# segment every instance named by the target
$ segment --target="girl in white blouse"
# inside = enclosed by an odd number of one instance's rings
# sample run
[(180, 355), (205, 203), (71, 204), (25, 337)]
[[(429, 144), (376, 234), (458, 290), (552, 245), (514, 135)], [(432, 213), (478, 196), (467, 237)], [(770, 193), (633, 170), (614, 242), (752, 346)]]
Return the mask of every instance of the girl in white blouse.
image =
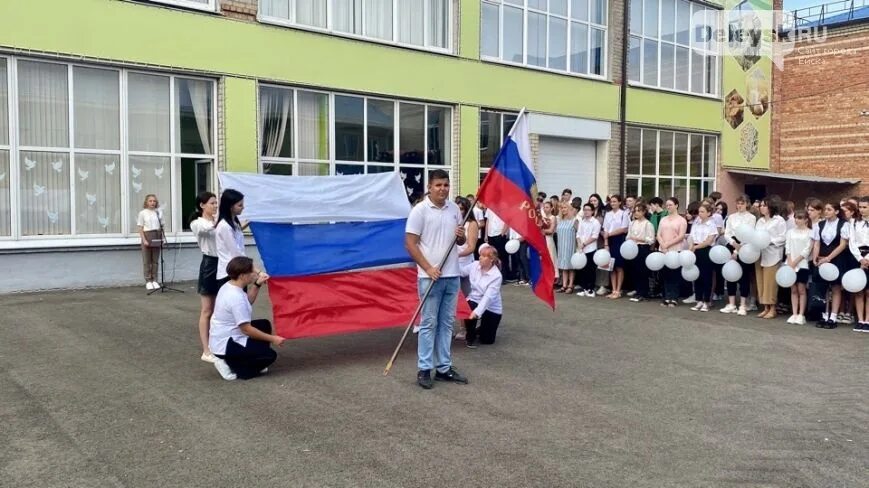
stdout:
[(221, 286), (228, 281), (226, 267), (231, 259), (238, 256), (245, 256), (245, 252), (243, 231), (244, 227), (239, 220), (239, 215), (244, 211), (244, 194), (232, 189), (225, 189), (220, 198), (218, 221), (215, 231), (216, 248), (218, 260), (216, 277)]
[[(465, 322), (467, 347), (472, 348), (477, 348), (477, 340), (483, 344), (493, 344), (503, 314), (501, 292), (501, 287), (503, 279), (500, 270), (500, 262), (497, 251), (493, 246), (484, 243), (479, 249), (480, 259), (462, 269), (462, 274), (467, 273), (471, 284), (471, 291), (467, 298), (468, 304), (472, 311), (469, 317)], [(476, 327), (479, 320), (480, 328)]]
[(201, 301), (201, 306), (199, 322), (199, 334), (203, 352), (200, 359), (210, 363), (214, 362), (215, 358), (208, 348), (208, 332), (211, 317), (213, 313), (215, 298), (219, 289), (217, 278), (217, 272), (218, 262), (215, 237), (215, 227), (217, 223), (217, 215), (218, 205), (216, 195), (210, 192), (202, 192), (197, 196), (196, 209), (191, 217), (190, 228), (196, 239), (202, 253), (197, 288)]
[(137, 217), (137, 229), (140, 237), (143, 259), (143, 272), (147, 290), (159, 289), (160, 285), (156, 281), (156, 276), (160, 249), (163, 237), (158, 208), (159, 203), (155, 194), (147, 194), (143, 204), (143, 210), (140, 211)]
[(614, 261), (613, 268), (610, 274), (612, 293), (606, 297), (612, 299), (619, 299), (622, 295), (622, 287), (624, 279), (624, 260), (621, 255), (620, 250), (621, 245), (625, 242), (630, 222), (630, 215), (628, 211), (622, 208), (623, 202), (622, 196), (617, 194), (610, 197), (610, 209), (606, 214), (604, 218), (602, 235), (604, 239), (604, 243)]
[(850, 224), (838, 218), (840, 211), (840, 206), (838, 202), (831, 202), (824, 205), (824, 219), (820, 220), (813, 228), (814, 247), (813, 252), (813, 261), (817, 269), (823, 264), (832, 263), (838, 267), (840, 272), (838, 278), (832, 282), (827, 282), (816, 273), (814, 277), (818, 282), (829, 285), (832, 289), (831, 312), (824, 312), (820, 321), (815, 326), (819, 328), (833, 329), (837, 327), (838, 311), (841, 305), (842, 298), (841, 275), (842, 268), (841, 259), (842, 254), (849, 247), (850, 231)]
[[(849, 250), (854, 258), (858, 261), (860, 267), (866, 274), (869, 279), (869, 196), (864, 196), (859, 200), (858, 207), (859, 215), (851, 230), (851, 238), (849, 241)], [(853, 330), (857, 332), (864, 332), (869, 333), (869, 300), (867, 300), (867, 292), (865, 288), (863, 291), (854, 294), (854, 298), (857, 315), (857, 323)]]
[(775, 306), (777, 301), (778, 285), (775, 277), (779, 264), (782, 260), (785, 238), (787, 227), (785, 220), (780, 216), (780, 209), (781, 201), (767, 198), (761, 201), (760, 208), (761, 215), (756, 224), (756, 230), (766, 230), (770, 236), (770, 244), (761, 251), (761, 259), (755, 263), (755, 269), (759, 302), (764, 306), (764, 310), (757, 316), (760, 318), (771, 319), (776, 317), (776, 310)]
[(718, 227), (712, 217), (714, 209), (711, 204), (703, 202), (699, 207), (697, 217), (693, 220), (689, 236), (690, 250), (695, 253), (697, 266), (700, 272), (695, 284), (695, 297), (698, 303), (691, 309), (695, 311), (708, 312), (711, 304), (711, 297), (713, 282), (714, 267), (709, 255), (711, 247), (715, 242), (719, 235)]
[(576, 235), (576, 248), (578, 252), (582, 252), (586, 257), (586, 266), (578, 271), (578, 284), (580, 289), (576, 296), (588, 297), (592, 298), (596, 296), (594, 288), (596, 271), (596, 267), (593, 261), (593, 256), (598, 248), (598, 241), (601, 230), (601, 223), (594, 215), (595, 210), (593, 204), (587, 203), (583, 207), (583, 212)]
[(645, 261), (650, 252), (651, 246), (656, 241), (656, 236), (653, 224), (645, 217), (648, 210), (647, 204), (640, 202), (634, 204), (633, 213), (634, 220), (630, 224), (627, 239), (637, 244), (638, 248), (638, 255), (631, 261), (632, 269), (632, 276), (634, 280), (636, 291), (636, 295), (629, 300), (633, 302), (642, 302), (649, 298), (649, 271), (646, 265)]
[[(739, 263), (742, 269), (742, 277), (736, 282), (727, 282), (728, 304), (719, 312), (728, 314), (734, 312), (741, 316), (747, 315), (747, 305), (751, 290), (751, 278), (754, 268), (751, 264), (742, 263), (738, 257), (738, 251), (744, 243), (740, 242), (735, 234), (736, 229), (743, 227), (756, 228), (756, 217), (748, 210), (751, 200), (747, 195), (741, 195), (736, 201), (737, 212), (729, 214), (725, 222), (724, 238), (733, 255), (733, 259)], [(740, 303), (738, 309), (736, 305), (737, 286), (739, 287)]]
[(800, 210), (793, 213), (795, 227), (787, 231), (785, 249), (786, 264), (795, 270), (797, 277), (797, 281), (791, 288), (791, 304), (793, 313), (787, 322), (793, 324), (805, 325), (805, 313), (807, 302), (807, 285), (809, 277), (809, 261), (813, 245), (812, 230), (808, 227), (809, 219), (806, 211)]

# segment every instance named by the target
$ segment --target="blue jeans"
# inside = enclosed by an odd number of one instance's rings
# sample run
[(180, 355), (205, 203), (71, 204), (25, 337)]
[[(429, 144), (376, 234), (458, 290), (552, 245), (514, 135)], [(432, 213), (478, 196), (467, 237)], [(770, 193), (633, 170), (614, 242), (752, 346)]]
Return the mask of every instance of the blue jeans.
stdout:
[[(422, 308), (418, 338), (418, 370), (429, 370), (436, 369), (440, 372), (447, 372), (451, 366), (451, 348), (453, 321), (455, 317), (460, 280), (458, 277), (442, 278), (435, 282), (429, 295)], [(418, 293), (421, 300), (432, 279), (428, 278), (418, 278)]]

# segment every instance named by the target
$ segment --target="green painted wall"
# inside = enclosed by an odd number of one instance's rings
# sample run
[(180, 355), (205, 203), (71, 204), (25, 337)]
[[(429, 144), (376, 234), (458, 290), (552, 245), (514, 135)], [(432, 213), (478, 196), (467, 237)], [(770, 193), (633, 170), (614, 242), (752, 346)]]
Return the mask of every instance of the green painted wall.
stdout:
[[(524, 106), (533, 111), (615, 121), (618, 113), (618, 86), (608, 83), (487, 63), (455, 56), (435, 54), (280, 27), (232, 20), (218, 15), (183, 11), (117, 0), (61, 0), (15, 1), (0, 1), (0, 46), (102, 59), (132, 62), (334, 89), (515, 110)], [(462, 0), (464, 39), (460, 51), (466, 55), (479, 50), (479, 11), (469, 7), (475, 0)]]
[(675, 94), (654, 90), (639, 88), (629, 88), (627, 99), (627, 119), (629, 123), (634, 123), (665, 127), (673, 127), (687, 129), (697, 129), (719, 133), (722, 129), (721, 110), (721, 100), (707, 99), (695, 96)]
[(460, 41), (459, 48), (459, 55), (464, 58), (473, 59), (480, 59), (481, 12), (481, 2), (478, 0), (461, 0), (459, 7), (459, 13), (461, 17), (459, 37)]
[(480, 112), (477, 107), (469, 106), (462, 106), (459, 108), (461, 141), (460, 150), (460, 191), (462, 195), (471, 194), (475, 194), (479, 184), (479, 163), (480, 155), (479, 144), (480, 136), (479, 132), (480, 118)]
[(246, 172), (258, 172), (257, 135), (257, 84), (255, 80), (227, 77), (224, 84), (225, 110), (224, 120), (225, 124), (226, 145), (224, 151), (227, 168), (233, 171)]

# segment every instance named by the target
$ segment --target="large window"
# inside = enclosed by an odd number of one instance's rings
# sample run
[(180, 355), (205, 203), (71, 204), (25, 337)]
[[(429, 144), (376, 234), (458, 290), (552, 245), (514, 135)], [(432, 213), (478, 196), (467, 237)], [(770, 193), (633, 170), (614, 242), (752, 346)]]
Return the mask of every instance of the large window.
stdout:
[(517, 118), (518, 114), (514, 113), (505, 113), (485, 110), (480, 112), (480, 140), (479, 144), (480, 152), (480, 181), (481, 183), (494, 163), (499, 151)]
[(482, 0), (481, 52), (482, 58), (537, 68), (585, 75), (606, 76), (606, 65), (607, 0)]
[(216, 8), (216, 0), (149, 0), (151, 1), (181, 7), (209, 11), (214, 11)]
[(665, 199), (671, 196), (676, 196), (685, 205), (689, 202), (700, 200), (714, 190), (718, 149), (718, 137), (703, 134), (636, 128), (631, 127), (627, 132), (626, 175), (626, 193), (639, 195), (647, 199), (657, 196)]
[(197, 192), (211, 188), (214, 157), (214, 82), (210, 80), (164, 75), (111, 68), (12, 58), (0, 58), (0, 236), (16, 238), (87, 236), (124, 236), (136, 233), (136, 217), (147, 194), (155, 193), (160, 201), (166, 232), (184, 231), (181, 217), (190, 209)]
[(260, 0), (260, 17), (262, 21), (322, 31), (383, 42), (447, 52), (451, 50), (451, 0)]
[(266, 85), (260, 85), (259, 92), (261, 169), (263, 173), (286, 175), (342, 175), (399, 171), (410, 199), (424, 194), (428, 170), (448, 167), (451, 163), (452, 108), (443, 106), (353, 95), (321, 92)]
[(628, 62), (629, 79), (632, 83), (669, 90), (706, 95), (719, 95), (719, 55), (717, 51), (717, 43), (713, 36), (718, 31), (719, 11), (685, 0), (630, 0), (630, 32)]

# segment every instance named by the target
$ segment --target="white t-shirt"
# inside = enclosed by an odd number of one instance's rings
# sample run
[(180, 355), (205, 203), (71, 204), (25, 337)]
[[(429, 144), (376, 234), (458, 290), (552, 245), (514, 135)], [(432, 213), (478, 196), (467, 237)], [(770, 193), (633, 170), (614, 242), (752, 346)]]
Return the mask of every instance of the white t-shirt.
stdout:
[(157, 211), (149, 209), (144, 209), (139, 212), (137, 219), (137, 226), (142, 227), (144, 231), (149, 231), (160, 230), (160, 222)]
[[(463, 268), (473, 263), (474, 261), (474, 252), (464, 256), (459, 256), (458, 260), (460, 268)], [(469, 247), (467, 242), (464, 244), (457, 246), (459, 253), (464, 252)], [(471, 222), (467, 222), (464, 226), (467, 235), (468, 230)]]
[(226, 267), (229, 262), (235, 257), (245, 255), (244, 242), (244, 237), (241, 230), (231, 227), (225, 220), (221, 220), (216, 226), (215, 233), (216, 248), (218, 260), (218, 265), (216, 279), (221, 280), (227, 276)]
[(581, 243), (593, 238), (595, 239), (587, 245), (582, 248), (582, 252), (586, 254), (596, 251), (598, 248), (598, 239), (601, 229), (601, 225), (600, 221), (593, 217), (586, 219), (584, 218), (580, 220), (576, 235), (580, 242)]
[(217, 253), (215, 237), (215, 221), (207, 219), (204, 217), (199, 217), (190, 224), (191, 230), (195, 237), (203, 254), (212, 257), (217, 257)]
[(718, 236), (718, 227), (712, 218), (707, 218), (706, 222), (702, 222), (699, 217), (694, 219), (689, 237), (690, 241), (697, 245), (704, 243), (710, 236)]
[(225, 355), (228, 340), (231, 339), (241, 346), (246, 346), (248, 337), (241, 330), (239, 326), (246, 323), (250, 323), (252, 319), (252, 307), (247, 295), (243, 289), (236, 286), (230, 282), (220, 288), (215, 301), (214, 311), (210, 321), (209, 348), (213, 354)]
[(493, 237), (500, 236), (504, 230), (505, 225), (504, 221), (491, 210), (487, 209), (485, 213), (487, 221), (486, 224), (486, 232), (488, 237)]
[(482, 232), (485, 216), (485, 214), (483, 210), (476, 206), (473, 209), (473, 217), (476, 221), (478, 225), (478, 239), (483, 237)]
[[(419, 247), (428, 262), (433, 266), (438, 266), (448, 250), (449, 255), (441, 271), (441, 277), (460, 277), (460, 272), (458, 261), (458, 248), (454, 246), (450, 248), (455, 239), (455, 229), (462, 224), (462, 216), (458, 207), (454, 202), (447, 200), (443, 207), (438, 207), (432, 203), (428, 196), (412, 209), (406, 223), (406, 233), (420, 236)], [(418, 277), (425, 278), (429, 275), (418, 265)]]
[(500, 271), (497, 267), (493, 266), (487, 271), (484, 272), (481, 268), (479, 262), (475, 262), (470, 266), (469, 277), (471, 285), (471, 292), (466, 299), (476, 302), (478, 304), (474, 311), (477, 316), (481, 316), (486, 310), (496, 314), (503, 314), (501, 293), (502, 275)]

